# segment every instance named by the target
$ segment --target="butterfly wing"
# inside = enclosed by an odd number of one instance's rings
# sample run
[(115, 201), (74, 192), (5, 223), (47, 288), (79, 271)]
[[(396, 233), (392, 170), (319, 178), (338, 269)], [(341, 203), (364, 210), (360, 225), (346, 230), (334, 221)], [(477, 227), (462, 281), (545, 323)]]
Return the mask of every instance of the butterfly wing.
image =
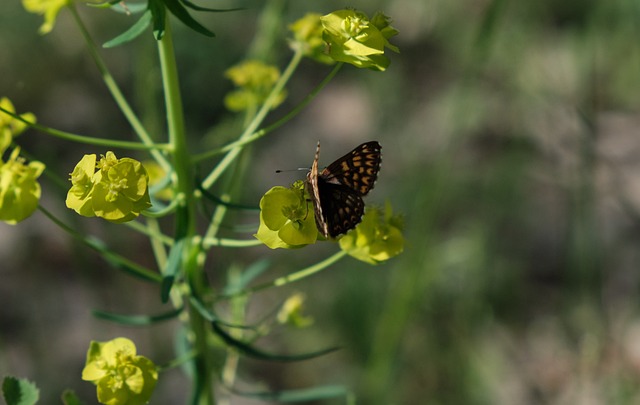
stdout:
[(319, 204), (314, 204), (316, 224), (325, 237), (329, 237), (334, 238), (354, 228), (360, 222), (363, 215), (365, 205), (363, 199), (351, 189), (345, 185), (329, 183), (319, 180), (318, 185)]
[(370, 141), (360, 145), (347, 154), (333, 162), (320, 173), (319, 177), (328, 183), (343, 184), (361, 196), (365, 196), (374, 186), (381, 163), (381, 145), (376, 141)]
[(315, 220), (318, 230), (326, 237), (334, 238), (352, 229), (360, 222), (364, 212), (364, 203), (362, 199), (373, 187), (381, 164), (381, 147), (377, 141), (371, 141), (360, 145), (350, 152), (332, 163), (320, 173), (318, 173), (319, 142), (311, 169), (307, 176), (307, 187), (313, 203)]

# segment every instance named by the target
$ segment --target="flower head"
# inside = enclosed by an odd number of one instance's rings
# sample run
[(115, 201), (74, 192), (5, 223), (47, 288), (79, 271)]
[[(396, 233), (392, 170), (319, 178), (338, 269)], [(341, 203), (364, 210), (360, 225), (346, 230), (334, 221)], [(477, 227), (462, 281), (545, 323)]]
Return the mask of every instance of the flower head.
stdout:
[(352, 231), (348, 233), (339, 240), (340, 247), (350, 255), (357, 259), (368, 263), (375, 264), (385, 261), (401, 253), (404, 247), (404, 239), (402, 233), (402, 219), (398, 216), (394, 216), (390, 204), (387, 204), (384, 211), (379, 208), (371, 208), (366, 211), (361, 223)]
[(260, 225), (258, 231), (254, 236), (271, 248), (292, 248), (299, 247), (316, 242), (318, 231), (316, 226), (311, 202), (307, 200), (303, 181), (298, 181), (290, 188), (276, 186), (265, 193), (260, 202)]
[[(224, 101), (227, 108), (232, 111), (241, 111), (257, 107), (264, 103), (271, 92), (280, 75), (278, 68), (256, 60), (249, 60), (230, 68), (224, 74), (228, 78), (239, 88), (227, 94)], [(284, 91), (278, 94), (278, 98), (273, 105), (274, 108), (281, 103), (287, 97)]]
[[(11, 144), (13, 138), (14, 138), (24, 131), (27, 127), (26, 123), (7, 114), (0, 111), (0, 157)], [(13, 104), (8, 98), (4, 97), (0, 101), (0, 106), (1, 108), (14, 114), (15, 110)], [(27, 121), (35, 123), (36, 119), (33, 113), (24, 113), (19, 116)]]
[(80, 215), (89, 217), (97, 216), (112, 222), (125, 222), (135, 219), (142, 211), (151, 207), (148, 189), (148, 175), (143, 165), (136, 160), (129, 158), (118, 159), (113, 152), (108, 152), (96, 163), (96, 155), (85, 155), (76, 166), (71, 174), (72, 186), (67, 195), (66, 203), (67, 207), (74, 210)]
[(323, 27), (320, 19), (322, 15), (315, 13), (309, 13), (288, 26), (294, 37), (290, 41), (291, 48), (296, 49), (301, 49), (304, 55), (317, 61), (322, 63), (329, 64), (335, 63), (334, 59), (329, 56), (325, 51), (327, 49), (327, 45), (323, 38)]
[(10, 224), (15, 224), (30, 216), (36, 210), (41, 194), (41, 189), (39, 184), (36, 180), (41, 175), (45, 168), (43, 163), (35, 161), (26, 164), (23, 158), (19, 157), (20, 148), (15, 148), (6, 162), (0, 161), (0, 220)]
[(360, 68), (369, 68), (382, 71), (386, 70), (390, 62), (384, 54), (385, 47), (398, 53), (398, 48), (390, 44), (388, 39), (398, 33), (390, 24), (390, 18), (381, 13), (377, 13), (371, 21), (366, 14), (352, 9), (343, 9), (321, 17), (321, 21), (324, 28), (323, 38), (329, 45), (329, 54), (334, 60), (349, 63)]
[(40, 34), (47, 34), (52, 30), (55, 24), (55, 21), (60, 10), (71, 3), (71, 0), (22, 0), (23, 5), (27, 11), (38, 14), (44, 15), (44, 24), (39, 29)]
[(94, 383), (97, 387), (97, 395), (99, 403), (110, 405), (140, 405), (148, 403), (157, 382), (158, 376), (157, 368), (153, 362), (146, 357), (137, 355), (135, 345), (131, 340), (124, 338), (117, 338), (107, 342), (100, 342), (92, 341), (88, 352), (85, 366), (82, 372), (82, 379)]

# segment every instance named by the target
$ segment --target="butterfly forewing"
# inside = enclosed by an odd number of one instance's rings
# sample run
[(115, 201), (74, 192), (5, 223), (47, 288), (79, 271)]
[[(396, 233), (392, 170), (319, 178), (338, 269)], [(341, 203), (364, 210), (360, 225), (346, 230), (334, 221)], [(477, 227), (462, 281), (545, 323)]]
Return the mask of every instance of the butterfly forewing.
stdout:
[(373, 188), (381, 163), (381, 147), (379, 143), (375, 141), (371, 141), (360, 145), (349, 153), (338, 159), (323, 170), (319, 176), (327, 182), (333, 183), (337, 182), (345, 185), (363, 197)]
[(318, 173), (319, 143), (311, 170), (307, 177), (307, 183), (313, 204), (316, 224), (320, 232), (326, 237), (334, 238), (354, 228), (361, 220), (364, 210), (364, 203), (362, 199), (373, 187), (380, 167), (381, 159), (381, 148), (378, 142), (372, 141), (360, 145), (349, 153), (332, 163), (320, 173)]

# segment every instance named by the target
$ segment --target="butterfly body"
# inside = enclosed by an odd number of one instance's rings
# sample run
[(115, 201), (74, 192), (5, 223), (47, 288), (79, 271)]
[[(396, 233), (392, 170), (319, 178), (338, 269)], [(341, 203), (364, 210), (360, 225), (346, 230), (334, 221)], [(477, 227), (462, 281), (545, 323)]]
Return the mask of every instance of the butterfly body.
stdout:
[(374, 140), (360, 145), (347, 154), (332, 163), (320, 172), (318, 172), (319, 142), (311, 169), (307, 176), (307, 187), (313, 203), (316, 225), (321, 234), (326, 237), (334, 238), (354, 228), (361, 220), (364, 210), (364, 202), (362, 198), (373, 188), (381, 163), (381, 145)]

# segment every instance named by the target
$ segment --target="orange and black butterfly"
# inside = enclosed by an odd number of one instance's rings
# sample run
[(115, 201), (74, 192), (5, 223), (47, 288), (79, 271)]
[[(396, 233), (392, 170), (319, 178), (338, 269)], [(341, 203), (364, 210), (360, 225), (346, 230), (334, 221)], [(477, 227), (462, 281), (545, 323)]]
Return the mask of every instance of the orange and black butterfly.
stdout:
[(376, 141), (370, 141), (360, 145), (347, 154), (332, 163), (319, 173), (318, 168), (318, 163), (320, 144), (318, 144), (312, 167), (307, 176), (307, 187), (312, 200), (317, 228), (324, 237), (334, 238), (354, 228), (361, 220), (364, 213), (364, 202), (362, 198), (373, 188), (380, 168), (381, 160), (381, 145)]

